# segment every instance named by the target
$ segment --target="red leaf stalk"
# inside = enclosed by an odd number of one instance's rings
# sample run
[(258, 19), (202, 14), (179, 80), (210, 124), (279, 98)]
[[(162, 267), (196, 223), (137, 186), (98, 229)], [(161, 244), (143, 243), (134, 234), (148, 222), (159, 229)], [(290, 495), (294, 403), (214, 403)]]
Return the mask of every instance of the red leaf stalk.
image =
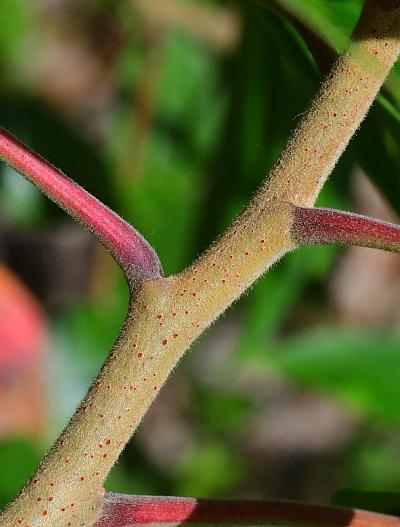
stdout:
[(23, 175), (34, 184), (46, 195), (94, 235), (108, 250), (123, 270), (132, 290), (142, 281), (161, 277), (163, 273), (160, 262), (154, 250), (141, 234), (114, 212), (65, 175), (10, 134), (3, 129), (0, 129), (0, 158)]
[(300, 245), (315, 245), (332, 244), (355, 245), (381, 249), (393, 252), (400, 252), (400, 226), (353, 213), (340, 211), (332, 209), (316, 208), (294, 207), (294, 220), (291, 230), (294, 241)]
[(400, 519), (385, 515), (357, 510), (277, 501), (240, 501), (214, 500), (174, 497), (140, 496), (132, 496), (117, 494), (106, 494), (104, 500), (103, 517), (96, 523), (95, 527), (136, 527), (140, 525), (193, 524), (238, 525), (257, 525), (264, 526), (268, 525), (306, 527), (312, 526), (329, 527), (400, 527)]

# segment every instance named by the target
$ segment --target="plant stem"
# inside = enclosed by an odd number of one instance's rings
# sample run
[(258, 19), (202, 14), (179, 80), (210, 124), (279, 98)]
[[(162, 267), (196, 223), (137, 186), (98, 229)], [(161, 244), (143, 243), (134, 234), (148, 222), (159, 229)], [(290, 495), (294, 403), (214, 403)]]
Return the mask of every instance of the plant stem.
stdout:
[(107, 494), (104, 500), (105, 504), (103, 517), (96, 523), (96, 527), (134, 527), (138, 525), (145, 525), (152, 526), (170, 524), (176, 525), (180, 524), (199, 525), (209, 524), (218, 525), (257, 525), (262, 526), (271, 525), (287, 527), (291, 526), (302, 527), (368, 527), (372, 526), (387, 527), (400, 527), (400, 518), (375, 513), (356, 510), (277, 501), (238, 501), (197, 499), (191, 498), (144, 496), (129, 496), (118, 494)]
[(162, 276), (162, 268), (156, 253), (146, 240), (131, 226), (115, 213), (52, 165), (28, 148), (6, 131), (0, 128), (0, 158), (14, 168), (42, 190), (45, 194), (99, 239), (112, 255), (124, 272), (132, 290), (142, 281)]
[(353, 245), (381, 249), (392, 252), (400, 252), (400, 226), (395, 224), (374, 219), (361, 215), (332, 209), (295, 207), (293, 211), (294, 219), (291, 230), (293, 239), (300, 245), (319, 245), (330, 244)]
[[(338, 61), (269, 177), (247, 209), (227, 232), (191, 267), (176, 277), (143, 281), (131, 301), (126, 322), (106, 363), (64, 432), (31, 480), (0, 518), (0, 527), (21, 526), (75, 527), (92, 524), (100, 513), (102, 485), (116, 460), (174, 366), (193, 341), (274, 262), (297, 245), (291, 231), (294, 219), (293, 206), (312, 206), (323, 184), (354, 133), (362, 121), (400, 51), (400, 4), (393, 0), (367, 0), (362, 16), (348, 50)], [(59, 200), (55, 188), (49, 191), (48, 196)], [(30, 178), (31, 166), (22, 170)], [(78, 204), (75, 213), (78, 217), (82, 204)]]

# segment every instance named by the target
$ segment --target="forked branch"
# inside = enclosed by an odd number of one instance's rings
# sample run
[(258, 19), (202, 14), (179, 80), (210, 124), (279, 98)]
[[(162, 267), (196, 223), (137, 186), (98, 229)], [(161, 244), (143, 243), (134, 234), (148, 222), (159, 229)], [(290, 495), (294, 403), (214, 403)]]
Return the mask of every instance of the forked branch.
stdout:
[[(125, 324), (103, 368), (67, 427), (32, 479), (0, 518), (0, 527), (20, 526), (27, 527), (74, 527), (91, 525), (100, 514), (102, 499), (102, 485), (113, 465), (172, 369), (194, 340), (274, 262), (302, 241), (294, 235), (295, 213), (302, 207), (312, 207), (321, 188), (367, 112), (400, 51), (400, 0), (367, 0), (359, 23), (346, 53), (339, 59), (308, 112), (303, 119), (269, 177), (252, 202), (229, 230), (191, 267), (179, 275), (167, 279), (160, 276), (157, 261), (145, 242), (119, 218), (63, 176), (62, 186), (40, 162), (31, 164), (24, 159), (24, 148), (6, 141), (6, 134), (0, 144), (0, 156), (30, 179), (83, 223), (103, 241), (114, 254), (120, 265), (126, 261), (124, 240), (129, 238), (132, 250), (128, 255), (135, 263), (130, 272), (139, 274), (129, 278), (131, 285), (141, 283), (134, 291)], [(141, 274), (144, 268), (155, 270), (148, 275)], [(144, 253), (146, 261), (142, 266)]]

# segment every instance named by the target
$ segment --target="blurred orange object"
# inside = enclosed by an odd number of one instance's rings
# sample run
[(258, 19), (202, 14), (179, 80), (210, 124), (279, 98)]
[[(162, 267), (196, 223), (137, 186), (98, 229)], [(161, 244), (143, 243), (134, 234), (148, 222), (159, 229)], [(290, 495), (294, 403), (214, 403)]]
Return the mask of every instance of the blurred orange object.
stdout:
[(43, 433), (45, 423), (43, 369), (44, 357), (43, 353), (47, 332), (46, 318), (38, 302), (13, 272), (4, 265), (0, 265), (0, 439), (18, 436), (39, 436)]

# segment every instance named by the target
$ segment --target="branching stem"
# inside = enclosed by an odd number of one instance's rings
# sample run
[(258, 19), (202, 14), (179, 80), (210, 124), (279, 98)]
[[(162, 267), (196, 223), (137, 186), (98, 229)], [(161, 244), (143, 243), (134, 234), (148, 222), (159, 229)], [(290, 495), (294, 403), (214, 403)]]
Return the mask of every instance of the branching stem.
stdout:
[[(293, 237), (294, 207), (311, 207), (324, 183), (368, 110), (400, 51), (400, 2), (396, 0), (367, 0), (362, 15), (347, 52), (339, 59), (314, 102), (297, 129), (271, 174), (250, 205), (227, 232), (191, 267), (176, 277), (165, 279), (151, 275), (139, 281), (141, 285), (132, 296), (126, 321), (114, 347), (100, 373), (62, 435), (26, 487), (0, 518), (0, 527), (62, 527), (90, 526), (100, 514), (102, 486), (110, 470), (172, 369), (194, 340), (267, 269), (280, 257), (297, 246), (299, 241)], [(124, 233), (127, 227), (106, 208), (93, 223), (91, 207), (103, 207), (81, 190), (69, 195), (69, 185), (62, 187), (42, 165), (26, 163), (23, 147), (19, 153), (21, 162), (12, 157), (15, 145), (10, 145), (11, 151), (5, 156), (3, 134), (3, 157), (99, 236), (104, 231), (103, 241), (116, 240), (114, 255), (120, 264), (119, 227)]]

